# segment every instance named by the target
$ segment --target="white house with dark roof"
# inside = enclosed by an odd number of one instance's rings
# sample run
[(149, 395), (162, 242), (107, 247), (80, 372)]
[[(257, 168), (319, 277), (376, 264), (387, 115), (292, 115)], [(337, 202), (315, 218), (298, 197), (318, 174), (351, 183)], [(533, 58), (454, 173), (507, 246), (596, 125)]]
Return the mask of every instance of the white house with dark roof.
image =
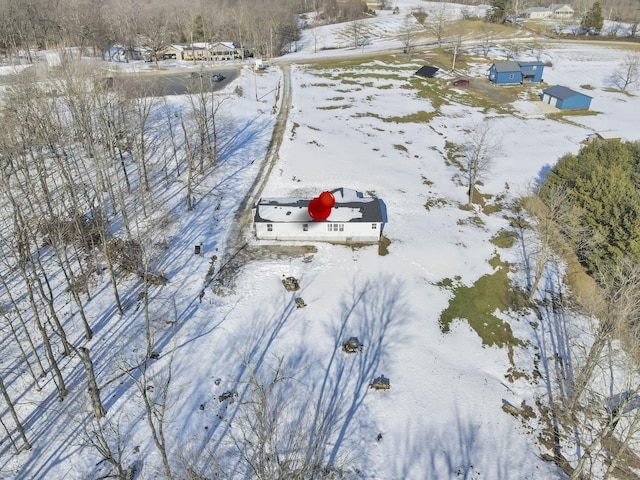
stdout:
[(360, 192), (345, 188), (339, 188), (331, 191), (335, 199), (335, 203), (328, 218), (322, 221), (316, 221), (310, 215), (308, 209), (310, 198), (261, 198), (254, 208), (254, 225), (256, 238), (262, 240), (311, 241), (322, 241), (338, 243), (377, 243), (380, 239), (383, 228), (387, 221), (386, 205), (381, 199), (365, 196)]

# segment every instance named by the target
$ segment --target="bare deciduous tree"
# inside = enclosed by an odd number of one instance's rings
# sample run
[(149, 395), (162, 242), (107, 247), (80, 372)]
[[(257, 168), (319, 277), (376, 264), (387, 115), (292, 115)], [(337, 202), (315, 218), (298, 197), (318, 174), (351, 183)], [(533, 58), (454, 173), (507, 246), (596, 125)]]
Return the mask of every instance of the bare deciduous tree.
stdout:
[(436, 38), (438, 48), (440, 48), (447, 31), (450, 20), (447, 11), (447, 5), (444, 1), (439, 1), (437, 6), (426, 19), (425, 24), (426, 29), (432, 36)]
[(23, 426), (18, 416), (13, 403), (10, 397), (6, 388), (1, 374), (0, 376), (0, 393), (4, 399), (7, 407), (14, 421), (17, 430), (24, 443), (24, 448), (27, 450), (31, 449), (31, 445), (28, 440), (25, 433)]
[(87, 383), (88, 391), (94, 415), (98, 420), (104, 417), (106, 412), (100, 397), (100, 390), (97, 383), (93, 365), (88, 348), (84, 347), (80, 347), (76, 351), (83, 364), (87, 378)]
[(500, 140), (494, 136), (491, 127), (491, 122), (485, 119), (482, 123), (475, 125), (465, 132), (467, 140), (462, 149), (463, 155), (464, 166), (467, 179), (468, 192), (468, 204), (471, 205), (474, 200), (474, 192), (478, 182), (490, 169), (492, 164), (493, 156), (499, 153), (501, 146)]
[(640, 54), (630, 52), (625, 57), (622, 63), (617, 70), (614, 71), (610, 78), (612, 84), (621, 91), (625, 92), (630, 88), (636, 85), (640, 77)]
[(404, 53), (409, 53), (414, 47), (414, 41), (418, 27), (416, 23), (415, 19), (413, 15), (409, 14), (403, 20), (402, 26), (400, 28), (398, 35), (399, 40), (402, 42), (403, 48)]
[(535, 248), (530, 244), (525, 261), (527, 274), (528, 302), (533, 301), (546, 267), (552, 259), (554, 250), (553, 239), (558, 237), (561, 225), (570, 213), (568, 201), (568, 194), (564, 188), (553, 186), (544, 190), (544, 199), (537, 195), (533, 195), (522, 199), (523, 206), (531, 216), (530, 225), (537, 241)]
[(258, 371), (256, 366), (244, 363), (250, 377), (244, 382), (240, 382), (246, 389), (234, 414), (234, 422), (238, 428), (230, 430), (231, 441), (248, 474), (253, 478), (270, 479), (296, 479), (319, 478), (339, 478), (345, 466), (339, 458), (327, 457), (326, 450), (328, 441), (337, 425), (339, 414), (325, 405), (319, 406), (321, 412), (308, 408), (302, 408), (296, 403), (300, 397), (295, 391), (303, 386), (295, 381), (295, 373), (286, 367), (282, 358), (278, 358), (275, 364), (269, 367), (268, 372)]
[(601, 296), (594, 295), (590, 300), (590, 305), (582, 306), (592, 311), (599, 321), (597, 327), (594, 331), (594, 339), (580, 365), (573, 368), (578, 372), (572, 383), (572, 387), (567, 405), (567, 411), (571, 414), (579, 404), (583, 395), (593, 379), (594, 372), (602, 362), (602, 356), (605, 349), (615, 334), (624, 331), (627, 325), (640, 316), (640, 266), (632, 258), (624, 257), (611, 265), (602, 265), (596, 273), (597, 280), (601, 288)]
[(352, 20), (349, 24), (349, 31), (353, 41), (353, 48), (356, 49), (363, 45), (364, 30), (364, 26), (361, 20)]
[(452, 56), (452, 64), (451, 71), (455, 70), (456, 63), (463, 41), (465, 34), (465, 22), (458, 22), (456, 25), (456, 29), (451, 39), (450, 44), (449, 50)]
[(109, 472), (109, 475), (101, 478), (106, 478), (115, 476), (118, 480), (129, 480), (134, 477), (136, 470), (135, 465), (127, 469), (124, 464), (125, 452), (129, 438), (123, 433), (121, 424), (123, 410), (119, 414), (116, 418), (107, 420), (101, 420), (94, 417), (87, 421), (82, 421), (81, 425), (86, 442), (100, 455), (101, 460), (99, 463), (107, 462), (115, 472), (115, 475)]
[(144, 417), (151, 434), (151, 438), (161, 457), (164, 471), (164, 478), (172, 480), (174, 475), (171, 463), (169, 447), (165, 433), (168, 413), (173, 399), (171, 395), (172, 391), (173, 361), (175, 350), (175, 343), (170, 354), (165, 357), (166, 363), (158, 359), (158, 357), (150, 358), (146, 355), (141, 358), (135, 351), (132, 359), (125, 355), (121, 358), (119, 367), (123, 375), (127, 376), (132, 382), (136, 389), (144, 411)]

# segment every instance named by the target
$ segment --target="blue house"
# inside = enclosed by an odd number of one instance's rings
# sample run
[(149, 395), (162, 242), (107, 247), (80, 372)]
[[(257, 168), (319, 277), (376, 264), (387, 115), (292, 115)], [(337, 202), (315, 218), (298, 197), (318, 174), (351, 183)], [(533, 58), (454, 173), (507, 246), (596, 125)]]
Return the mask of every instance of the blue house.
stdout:
[(539, 83), (542, 82), (542, 76), (544, 68), (544, 63), (539, 61), (520, 61), (522, 62), (517, 62), (520, 66), (523, 77), (523, 82), (535, 82)]
[(503, 62), (496, 62), (489, 68), (488, 75), (489, 80), (495, 84), (518, 84), (526, 82), (541, 82), (544, 67), (544, 63), (537, 61), (507, 61)]
[(592, 97), (583, 94), (560, 85), (557, 85), (544, 89), (541, 98), (542, 101), (563, 110), (570, 110), (589, 109)]

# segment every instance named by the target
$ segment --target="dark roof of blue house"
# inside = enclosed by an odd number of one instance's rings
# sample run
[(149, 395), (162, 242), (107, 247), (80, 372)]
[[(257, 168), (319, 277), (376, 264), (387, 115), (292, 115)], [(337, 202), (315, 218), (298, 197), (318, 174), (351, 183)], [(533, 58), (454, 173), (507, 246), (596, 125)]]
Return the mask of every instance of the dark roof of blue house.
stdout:
[(521, 61), (517, 62), (521, 67), (526, 66), (543, 66), (544, 64), (544, 62), (540, 61)]
[(512, 61), (506, 61), (504, 62), (498, 62), (494, 63), (495, 70), (500, 73), (507, 72), (512, 72), (516, 71), (519, 72), (520, 70), (520, 66), (518, 62)]
[(501, 62), (497, 62), (493, 64), (495, 71), (500, 73), (511, 72), (521, 72), (522, 67), (537, 66), (542, 66), (545, 64), (540, 61), (505, 61)]
[(564, 100), (579, 95), (591, 98), (593, 98), (573, 90), (567, 87), (556, 85), (554, 86), (550, 87), (543, 90), (543, 94), (546, 94), (559, 99)]

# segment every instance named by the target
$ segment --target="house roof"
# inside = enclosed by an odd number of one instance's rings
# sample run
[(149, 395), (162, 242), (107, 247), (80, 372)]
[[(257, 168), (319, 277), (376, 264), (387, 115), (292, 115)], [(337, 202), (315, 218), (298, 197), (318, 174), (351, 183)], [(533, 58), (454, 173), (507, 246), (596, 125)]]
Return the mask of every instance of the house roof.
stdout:
[(521, 68), (518, 62), (512, 61), (505, 61), (503, 62), (497, 62), (493, 64), (495, 68), (496, 72), (502, 73), (507, 72), (512, 72), (516, 71), (519, 72)]
[(543, 66), (544, 64), (544, 62), (540, 61), (520, 61), (516, 62), (520, 67), (529, 66)]
[(497, 73), (514, 72), (520, 72), (522, 67), (535, 66), (542, 66), (545, 64), (540, 61), (506, 61), (502, 62), (497, 62), (493, 64), (495, 69)]
[(213, 46), (220, 45), (221, 45), (227, 48), (232, 49), (236, 48), (239, 46), (233, 42), (218, 42)]
[(178, 51), (187, 51), (193, 49), (204, 49), (208, 50), (217, 47), (221, 46), (228, 49), (238, 48), (234, 42), (217, 42), (213, 43), (205, 42), (192, 42), (194, 43), (182, 44), (174, 44), (166, 45), (163, 49), (165, 50), (170, 49), (174, 49)]
[(543, 94), (546, 94), (553, 97), (563, 100), (577, 96), (581, 96), (593, 98), (589, 96), (573, 90), (567, 87), (556, 85), (554, 86), (550, 87), (543, 90)]
[[(326, 222), (387, 222), (386, 207), (382, 200), (372, 197), (364, 197), (362, 193), (347, 188), (339, 188), (331, 191), (335, 199), (335, 204)], [(313, 199), (285, 198), (261, 198), (256, 205), (254, 222), (278, 223), (315, 222), (310, 216), (308, 210), (309, 202)]]
[(622, 139), (622, 135), (620, 132), (616, 131), (598, 131), (600, 132), (596, 132), (592, 135), (595, 135), (600, 138), (604, 140)]
[(525, 10), (526, 13), (541, 12), (550, 12), (549, 8), (543, 7), (530, 7)]
[(568, 4), (551, 4), (549, 8), (552, 12), (558, 11), (558, 10), (562, 9), (566, 11), (574, 11), (572, 7)]
[(428, 78), (432, 78), (436, 74), (439, 69), (439, 68), (431, 66), (423, 66), (415, 72), (415, 76), (416, 75)]

